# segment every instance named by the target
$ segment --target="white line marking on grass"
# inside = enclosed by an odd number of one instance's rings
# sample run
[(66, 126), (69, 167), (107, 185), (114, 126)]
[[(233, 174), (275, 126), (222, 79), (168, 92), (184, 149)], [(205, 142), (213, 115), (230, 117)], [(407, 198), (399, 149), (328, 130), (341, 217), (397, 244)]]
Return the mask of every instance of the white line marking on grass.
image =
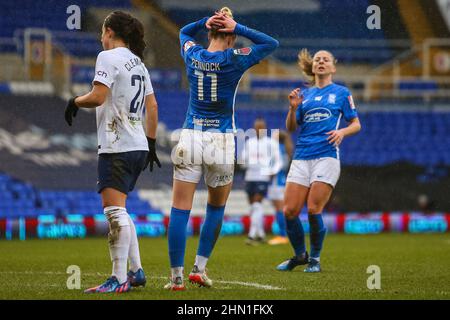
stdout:
[[(214, 283), (218, 283), (228, 285), (238, 285), (246, 287), (252, 287), (257, 289), (266, 290), (286, 290), (283, 288), (269, 285), (265, 285), (257, 283), (246, 282), (240, 281), (233, 281), (213, 280)], [(43, 271), (0, 271), (0, 274), (15, 274), (38, 275), (66, 275), (68, 274), (63, 272)], [(111, 275), (107, 274), (96, 272), (98, 273), (82, 273), (82, 276), (104, 276), (106, 277)], [(146, 278), (157, 279), (170, 279), (166, 276), (151, 276)], [(230, 289), (226, 286), (224, 287), (220, 287), (220, 289)], [(189, 279), (185, 279), (186, 281)], [(215, 288), (219, 289), (218, 287)]]
[(271, 290), (286, 290), (283, 288), (277, 287), (269, 285), (264, 285), (256, 283), (251, 283), (239, 281), (222, 281), (218, 280), (214, 281), (213, 279), (213, 282), (225, 284), (231, 284), (244, 286), (258, 288), (256, 289)]
[[(234, 285), (239, 285), (243, 286), (252, 287), (259, 289), (268, 290), (285, 290), (284, 288), (276, 287), (268, 285), (264, 285), (256, 283), (252, 283), (239, 281), (227, 281), (217, 280), (213, 280), (213, 283), (227, 284)], [(158, 277), (154, 276), (149, 278), (160, 279), (169, 279), (169, 277)], [(228, 287), (223, 287), (226, 288), (230, 288)], [(188, 280), (187, 278), (184, 280)]]

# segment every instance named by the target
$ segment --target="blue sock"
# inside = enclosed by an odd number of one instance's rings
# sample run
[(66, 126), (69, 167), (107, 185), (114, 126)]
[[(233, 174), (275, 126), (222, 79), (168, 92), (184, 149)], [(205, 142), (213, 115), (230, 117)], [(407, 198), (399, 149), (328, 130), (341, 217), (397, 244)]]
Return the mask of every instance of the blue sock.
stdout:
[(180, 267), (184, 266), (184, 258), (186, 245), (187, 231), (187, 224), (189, 220), (190, 210), (182, 210), (172, 207), (171, 211), (169, 224), (168, 229), (168, 240), (170, 263), (172, 268), (176, 267)]
[(304, 235), (304, 230), (301, 222), (299, 217), (296, 217), (292, 219), (285, 218), (286, 224), (286, 229), (288, 237), (292, 246), (293, 246), (296, 256), (299, 256), (306, 252), (306, 249)]
[(310, 229), (310, 239), (311, 249), (310, 256), (313, 258), (319, 258), (325, 236), (327, 230), (324, 226), (323, 221), (322, 214), (309, 214), (308, 219), (309, 217)]
[(207, 204), (206, 217), (203, 225), (201, 230), (198, 250), (196, 255), (208, 258), (209, 257), (220, 234), (223, 218), (224, 214), (225, 206), (218, 207)]
[(279, 227), (279, 232), (280, 236), (285, 237), (286, 237), (286, 221), (284, 215), (282, 211), (278, 211), (277, 213), (276, 211), (276, 220)]

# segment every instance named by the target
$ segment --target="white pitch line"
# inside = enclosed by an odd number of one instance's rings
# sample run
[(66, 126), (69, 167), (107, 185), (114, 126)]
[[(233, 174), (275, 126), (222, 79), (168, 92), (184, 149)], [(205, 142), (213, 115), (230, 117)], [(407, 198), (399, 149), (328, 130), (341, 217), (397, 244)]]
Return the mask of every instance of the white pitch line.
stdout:
[(213, 282), (225, 284), (231, 284), (245, 286), (250, 287), (254, 287), (258, 289), (269, 290), (286, 290), (283, 288), (277, 287), (269, 285), (264, 285), (256, 283), (252, 283), (239, 281), (222, 281), (218, 280), (214, 281), (213, 279)]
[[(286, 290), (283, 288), (277, 287), (269, 285), (265, 285), (257, 283), (246, 282), (240, 281), (233, 281), (213, 280), (213, 282), (222, 284), (237, 285), (248, 287), (252, 287), (257, 289), (268, 290)], [(38, 274), (45, 275), (68, 275), (68, 273), (61, 272), (45, 271), (37, 271), (39, 272), (31, 271), (0, 271), (0, 274), (15, 274), (38, 275)], [(105, 274), (97, 272), (98, 273), (81, 273), (81, 276), (108, 276), (111, 274)], [(169, 276), (150, 276), (146, 278), (157, 279), (169, 279)], [(227, 287), (221, 287), (224, 288), (229, 288)]]

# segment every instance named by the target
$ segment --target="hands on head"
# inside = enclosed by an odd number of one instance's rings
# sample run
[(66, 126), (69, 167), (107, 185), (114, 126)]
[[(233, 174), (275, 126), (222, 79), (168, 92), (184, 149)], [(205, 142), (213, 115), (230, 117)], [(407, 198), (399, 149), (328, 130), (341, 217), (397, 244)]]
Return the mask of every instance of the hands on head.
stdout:
[(237, 23), (236, 22), (235, 20), (229, 17), (223, 13), (219, 11), (216, 11), (214, 15), (207, 20), (206, 25), (207, 29), (211, 30), (215, 30), (219, 32), (228, 33), (233, 33)]

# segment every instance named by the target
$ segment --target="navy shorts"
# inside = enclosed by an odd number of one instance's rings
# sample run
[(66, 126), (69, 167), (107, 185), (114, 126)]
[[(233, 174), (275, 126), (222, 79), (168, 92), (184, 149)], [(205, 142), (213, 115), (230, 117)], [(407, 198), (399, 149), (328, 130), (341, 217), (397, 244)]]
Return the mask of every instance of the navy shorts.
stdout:
[(259, 194), (266, 198), (267, 195), (269, 183), (270, 182), (256, 181), (247, 181), (245, 187), (246, 191), (249, 197), (251, 197), (257, 194)]
[(99, 194), (104, 188), (113, 188), (123, 193), (127, 194), (133, 190), (137, 180), (144, 167), (148, 152), (146, 151), (130, 151), (132, 152), (114, 153), (104, 153), (99, 155), (98, 162), (98, 175), (97, 190)]

